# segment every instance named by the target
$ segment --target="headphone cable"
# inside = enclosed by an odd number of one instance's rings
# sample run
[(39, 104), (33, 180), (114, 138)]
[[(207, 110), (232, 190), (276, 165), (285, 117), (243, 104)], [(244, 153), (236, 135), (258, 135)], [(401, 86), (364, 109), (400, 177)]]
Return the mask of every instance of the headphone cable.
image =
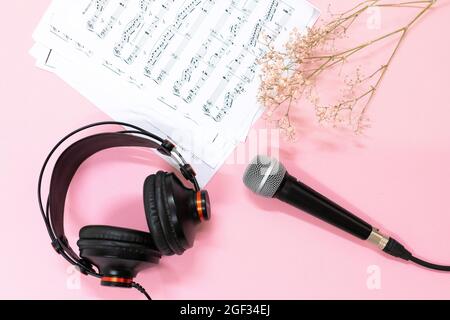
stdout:
[(138, 283), (133, 281), (132, 283), (132, 287), (136, 289), (144, 295), (147, 299), (148, 300), (152, 300), (152, 299), (143, 286), (142, 286)]

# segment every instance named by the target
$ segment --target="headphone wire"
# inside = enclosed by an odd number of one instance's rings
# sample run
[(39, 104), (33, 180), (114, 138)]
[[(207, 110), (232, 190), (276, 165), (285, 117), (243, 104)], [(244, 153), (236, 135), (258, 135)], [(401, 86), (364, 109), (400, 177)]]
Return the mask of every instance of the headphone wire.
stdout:
[(143, 286), (142, 286), (138, 283), (133, 281), (132, 283), (132, 287), (134, 288), (144, 295), (147, 299), (148, 300), (152, 300), (152, 299)]

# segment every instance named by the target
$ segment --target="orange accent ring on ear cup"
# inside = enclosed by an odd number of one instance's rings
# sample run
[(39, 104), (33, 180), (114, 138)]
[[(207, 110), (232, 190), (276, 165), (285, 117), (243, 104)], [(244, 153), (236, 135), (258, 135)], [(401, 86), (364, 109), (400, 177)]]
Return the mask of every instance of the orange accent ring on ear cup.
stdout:
[(201, 192), (197, 192), (196, 197), (196, 204), (198, 215), (201, 221), (205, 220), (203, 209), (202, 203)]
[(133, 281), (133, 279), (131, 278), (111, 277), (102, 277), (101, 280), (103, 282), (111, 283), (122, 284), (127, 284), (131, 285)]

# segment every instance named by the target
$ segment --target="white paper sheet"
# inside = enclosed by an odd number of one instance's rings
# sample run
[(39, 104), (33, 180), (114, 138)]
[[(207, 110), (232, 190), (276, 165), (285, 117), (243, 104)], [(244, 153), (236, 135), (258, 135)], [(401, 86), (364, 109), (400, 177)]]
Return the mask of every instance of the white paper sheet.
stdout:
[[(122, 107), (124, 102), (121, 100), (111, 100), (107, 94), (100, 94), (104, 89), (105, 83), (94, 78), (87, 78), (83, 72), (75, 68), (62, 57), (40, 44), (36, 44), (30, 51), (31, 55), (36, 58), (36, 66), (40, 68), (54, 73), (85, 97), (86, 97), (101, 110), (110, 115), (113, 119), (117, 119), (140, 126), (158, 135), (163, 138), (168, 138), (173, 141), (189, 140), (189, 144), (203, 148), (203, 152), (207, 152), (208, 148), (215, 148), (210, 152), (214, 152), (216, 157), (214, 163), (206, 162), (193, 154), (192, 149), (187, 149), (178, 144), (178, 149), (183, 156), (193, 167), (197, 174), (197, 179), (202, 188), (206, 185), (233, 151), (235, 147), (233, 143), (225, 141), (220, 145), (204, 145), (202, 141), (191, 132), (187, 131), (183, 131), (167, 123), (163, 117), (156, 113), (150, 118), (137, 113), (132, 112), (128, 108), (125, 112)], [(191, 142), (197, 140), (195, 144)]]
[(156, 126), (165, 136), (169, 136), (199, 163), (206, 183), (225, 160), (238, 142), (244, 141), (252, 124), (260, 114), (261, 110), (256, 100), (258, 84), (258, 70), (257, 59), (265, 53), (267, 38), (282, 44), (293, 27), (304, 30), (315, 22), (320, 12), (306, 1), (284, 0), (128, 0), (54, 0), (34, 34), (34, 38), (38, 45), (31, 50), (39, 66), (55, 73), (66, 81), (114, 119)]

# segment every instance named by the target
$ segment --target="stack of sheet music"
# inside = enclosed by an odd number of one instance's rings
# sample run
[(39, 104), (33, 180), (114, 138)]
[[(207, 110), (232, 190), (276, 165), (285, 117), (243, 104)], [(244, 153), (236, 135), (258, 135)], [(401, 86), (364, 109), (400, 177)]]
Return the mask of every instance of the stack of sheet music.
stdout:
[(30, 53), (35, 57), (37, 66), (52, 72), (68, 83), (112, 118), (117, 120), (130, 122), (169, 138), (181, 146), (183, 155), (194, 165), (202, 185), (206, 184), (227, 158), (238, 143), (245, 140), (251, 126), (261, 113), (261, 109), (257, 101), (258, 79), (258, 60), (267, 50), (266, 41), (273, 41), (277, 45), (282, 44), (293, 27), (304, 30), (318, 19), (319, 11), (309, 3), (302, 0), (54, 0), (45, 14), (33, 36), (36, 43)]

